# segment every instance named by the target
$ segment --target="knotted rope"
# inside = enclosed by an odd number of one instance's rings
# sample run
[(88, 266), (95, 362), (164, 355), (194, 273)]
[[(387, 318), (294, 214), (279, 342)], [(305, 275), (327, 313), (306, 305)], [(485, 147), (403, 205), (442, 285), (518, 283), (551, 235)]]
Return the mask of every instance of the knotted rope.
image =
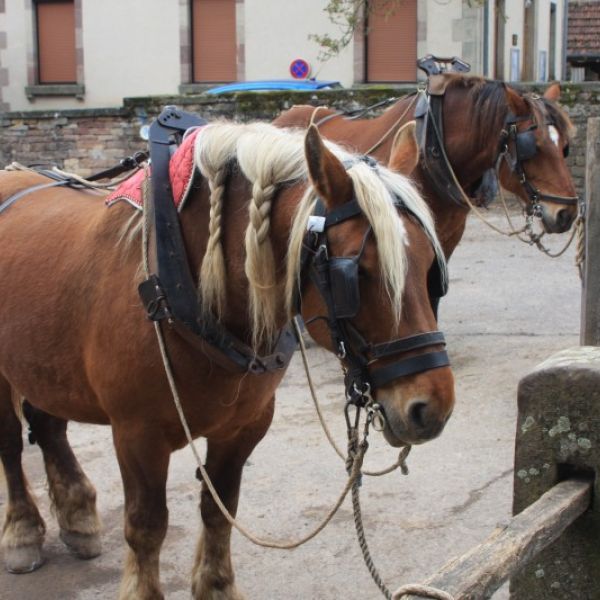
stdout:
[[(357, 477), (352, 486), (352, 498), (354, 522), (358, 541), (365, 564), (373, 580), (387, 600), (396, 600), (406, 595), (411, 594), (425, 599), (440, 600), (454, 600), (453, 596), (446, 592), (433, 587), (420, 584), (405, 584), (392, 593), (383, 580), (373, 561), (365, 534), (360, 503), (360, 493), (361, 479)], [(346, 460), (346, 466), (347, 470), (351, 468), (355, 461), (357, 456), (363, 457), (368, 448), (368, 435), (373, 416), (373, 412), (368, 412), (364, 424), (362, 440), (359, 441), (358, 428), (360, 410), (358, 407), (354, 425), (348, 425), (348, 456)], [(399, 458), (403, 466), (403, 474), (408, 474), (404, 462), (410, 451), (411, 447), (407, 446), (402, 449)]]

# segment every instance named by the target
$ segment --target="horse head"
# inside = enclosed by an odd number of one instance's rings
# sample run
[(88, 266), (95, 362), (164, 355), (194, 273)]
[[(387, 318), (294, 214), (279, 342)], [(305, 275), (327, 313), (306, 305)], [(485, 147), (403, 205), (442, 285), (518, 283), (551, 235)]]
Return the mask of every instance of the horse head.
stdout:
[(542, 97), (529, 94), (521, 94), (510, 88), (506, 88), (510, 113), (506, 118), (502, 151), (506, 158), (500, 168), (500, 176), (503, 186), (515, 194), (527, 208), (540, 217), (547, 233), (560, 233), (569, 229), (577, 215), (578, 209), (577, 194), (566, 161), (568, 155), (570, 138), (574, 129), (567, 115), (555, 104), (560, 96), (560, 85), (556, 83), (549, 87)]
[[(323, 142), (315, 126), (310, 126), (306, 138), (305, 147), (310, 179), (318, 198), (300, 210), (291, 238), (288, 288), (301, 279), (301, 313), (313, 338), (341, 358), (346, 377), (346, 395), (351, 400), (354, 394), (371, 397), (385, 416), (384, 436), (393, 446), (420, 443), (436, 437), (442, 430), (451, 413), (454, 402), (453, 379), (443, 347), (443, 337), (438, 331), (428, 294), (428, 277), (433, 265), (442, 265), (441, 272), (445, 277), (445, 264), (428, 207), (405, 177), (378, 164), (373, 159), (344, 155), (337, 147)], [(419, 161), (414, 126), (410, 125), (396, 138), (390, 163), (396, 170), (411, 171)], [(304, 252), (304, 268), (294, 270), (293, 265)]]

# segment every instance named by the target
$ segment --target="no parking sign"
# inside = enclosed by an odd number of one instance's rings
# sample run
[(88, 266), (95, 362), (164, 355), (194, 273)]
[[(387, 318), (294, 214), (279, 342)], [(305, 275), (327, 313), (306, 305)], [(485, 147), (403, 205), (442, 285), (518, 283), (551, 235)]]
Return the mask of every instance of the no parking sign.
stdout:
[(291, 62), (289, 70), (291, 75), (294, 79), (305, 79), (309, 76), (310, 72), (310, 65), (303, 59), (299, 58)]

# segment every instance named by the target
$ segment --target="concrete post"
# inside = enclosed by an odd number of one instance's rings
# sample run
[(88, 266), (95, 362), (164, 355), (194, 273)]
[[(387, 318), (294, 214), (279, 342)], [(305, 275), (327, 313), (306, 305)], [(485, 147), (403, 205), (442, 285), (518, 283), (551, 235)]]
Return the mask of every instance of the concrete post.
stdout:
[(511, 600), (597, 600), (600, 596), (600, 463), (600, 348), (587, 346), (574, 348), (558, 353), (540, 365), (520, 382), (518, 394), (519, 413), (516, 436), (513, 513), (518, 514), (561, 480), (580, 475), (595, 478), (593, 507), (575, 522), (555, 543), (544, 550), (517, 576), (511, 580)]
[(584, 269), (582, 296), (581, 325), (581, 344), (599, 346), (600, 342), (600, 117), (588, 118), (587, 131), (586, 170), (585, 186), (587, 199), (585, 264)]

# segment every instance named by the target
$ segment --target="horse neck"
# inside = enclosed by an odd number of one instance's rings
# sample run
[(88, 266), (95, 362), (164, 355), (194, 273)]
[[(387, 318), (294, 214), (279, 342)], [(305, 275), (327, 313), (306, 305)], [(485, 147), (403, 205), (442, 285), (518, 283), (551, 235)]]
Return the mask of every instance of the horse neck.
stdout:
[(414, 118), (414, 95), (410, 95), (398, 101), (380, 115), (371, 119), (365, 118), (361, 119), (333, 118), (327, 121), (319, 128), (324, 136), (336, 142), (341, 143), (358, 152), (369, 154), (384, 164), (388, 163), (395, 133), (400, 126)]
[(482, 114), (482, 106), (477, 104), (477, 97), (467, 89), (457, 88), (452, 88), (446, 91), (443, 110), (444, 142), (447, 155), (460, 183), (464, 187), (468, 186), (479, 179), (485, 171), (493, 167), (499, 151), (500, 136), (508, 106), (505, 98), (500, 102), (489, 102), (486, 108), (486, 115)]

